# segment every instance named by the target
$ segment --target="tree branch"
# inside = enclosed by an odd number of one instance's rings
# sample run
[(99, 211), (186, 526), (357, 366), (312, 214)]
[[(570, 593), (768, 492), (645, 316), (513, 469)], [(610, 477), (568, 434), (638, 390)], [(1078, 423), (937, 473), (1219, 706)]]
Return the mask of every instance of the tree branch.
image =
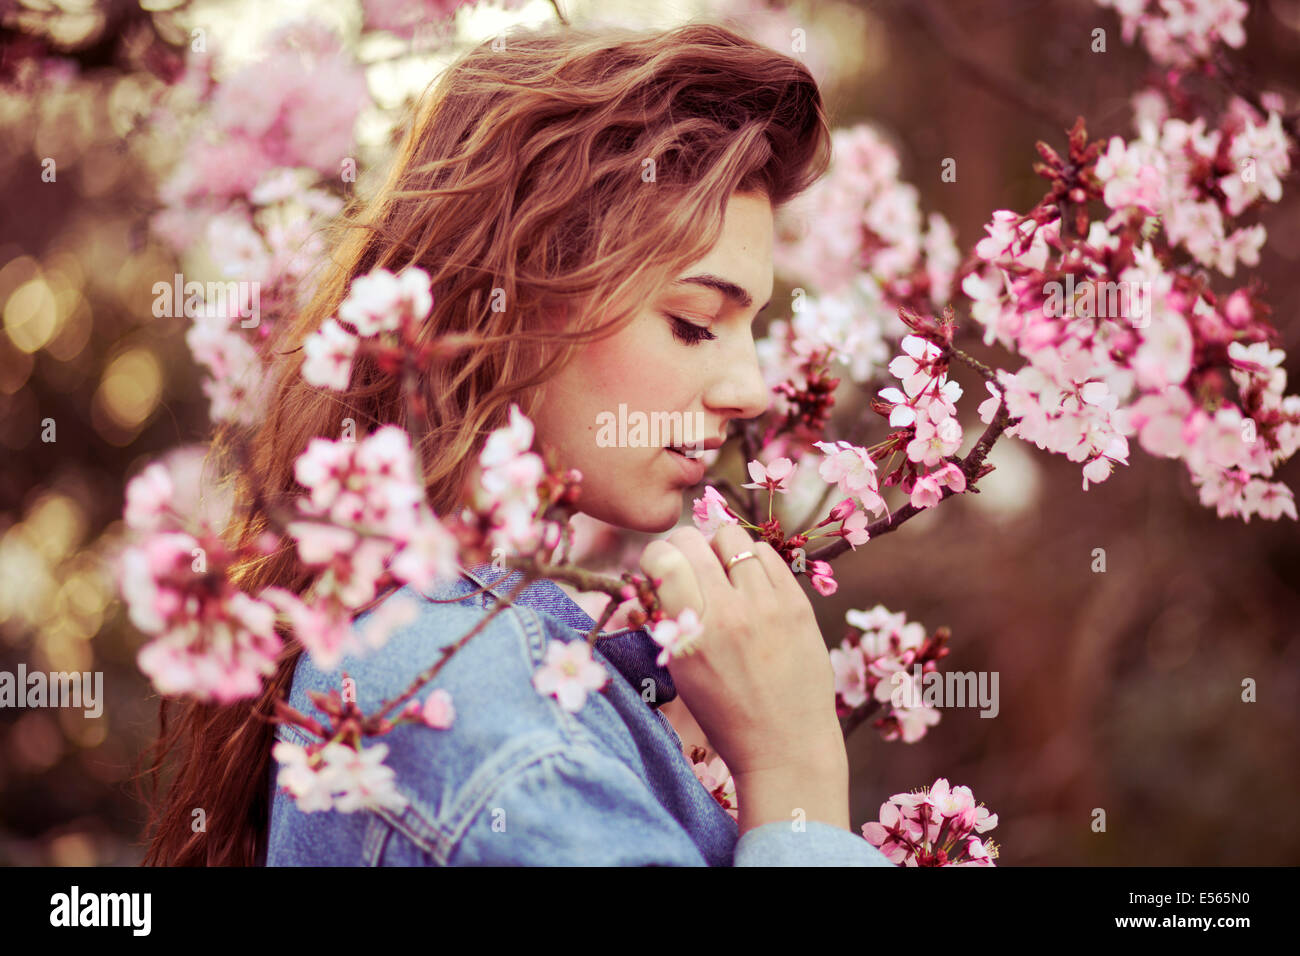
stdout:
[[(993, 445), (1007, 428), (1012, 427), (1019, 419), (1014, 419), (1007, 413), (1005, 394), (1000, 400), (996, 414), (968, 455), (964, 459), (950, 458), (946, 460), (958, 465), (966, 478), (968, 491), (973, 489), (984, 467), (984, 461)], [(870, 540), (895, 530), (909, 519), (927, 508), (919, 508), (909, 502), (900, 509), (868, 526), (868, 533)], [(842, 538), (807, 556), (810, 562), (816, 560), (831, 560), (850, 548), (846, 539)], [(961, 492), (955, 492), (950, 486), (942, 490), (941, 501)]]

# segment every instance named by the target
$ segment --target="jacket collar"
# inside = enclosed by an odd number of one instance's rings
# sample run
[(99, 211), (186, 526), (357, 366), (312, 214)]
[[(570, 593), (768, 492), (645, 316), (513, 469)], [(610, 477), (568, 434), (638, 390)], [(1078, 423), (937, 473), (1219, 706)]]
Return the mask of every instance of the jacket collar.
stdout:
[[(646, 702), (655, 707), (674, 699), (677, 694), (668, 670), (655, 663), (662, 647), (643, 629), (627, 628), (598, 635), (596, 648), (638, 692), (644, 694), (646, 678), (655, 681), (654, 699)], [(554, 582), (543, 578), (531, 582), (516, 599), (516, 603), (544, 612), (585, 635), (596, 622)], [(494, 568), (490, 563), (462, 569), (462, 573), (480, 587), (486, 587), (502, 599), (523, 576), (523, 572)]]

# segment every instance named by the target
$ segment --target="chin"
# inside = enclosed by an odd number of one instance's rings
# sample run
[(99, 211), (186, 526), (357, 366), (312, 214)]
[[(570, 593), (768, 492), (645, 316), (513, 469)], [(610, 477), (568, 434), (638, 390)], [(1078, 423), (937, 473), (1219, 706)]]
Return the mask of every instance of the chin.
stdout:
[(590, 516), (627, 530), (656, 534), (668, 531), (676, 526), (682, 516), (683, 490), (667, 490), (652, 500), (641, 499), (624, 507), (611, 508), (608, 513), (598, 513), (587, 512)]

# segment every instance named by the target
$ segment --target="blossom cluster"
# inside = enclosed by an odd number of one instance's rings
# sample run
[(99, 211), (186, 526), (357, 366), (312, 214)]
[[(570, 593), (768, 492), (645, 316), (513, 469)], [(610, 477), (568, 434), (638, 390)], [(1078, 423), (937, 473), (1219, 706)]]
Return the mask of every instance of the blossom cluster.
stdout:
[[(541, 549), (548, 551), (558, 546), (562, 529), (559, 523), (542, 519), (543, 503), (540, 488), (546, 476), (546, 464), (532, 449), (535, 431), (533, 424), (513, 402), (510, 407), (508, 424), (490, 434), (479, 457), (480, 476), (475, 488), (475, 507), (488, 526), (488, 538), (493, 547), (510, 554), (529, 554)], [(581, 474), (572, 469), (568, 475), (572, 481), (580, 481)]]
[(122, 554), (121, 588), (133, 623), (153, 639), (140, 651), (139, 664), (160, 692), (224, 702), (260, 694), (262, 678), (272, 673), (282, 642), (275, 628), (277, 611), (292, 623), (295, 635), (323, 670), (332, 670), (345, 653), (379, 647), (393, 629), (410, 622), (410, 604), (389, 602), (364, 629), (351, 626), (357, 611), (374, 597), (380, 582), (390, 578), (425, 589), (457, 569), (457, 540), (430, 511), (415, 475), (408, 438), (402, 430), (386, 425), (361, 442), (315, 439), (295, 463), (295, 475), (306, 490), (284, 530), (295, 541), (300, 562), (315, 571), (315, 583), (306, 597), (274, 586), (250, 596), (232, 582), (235, 566), (270, 555), (280, 547), (280, 538), (270, 531), (250, 547), (231, 549), (213, 527), (186, 519), (173, 504), (175, 491), (171, 475), (162, 463), (151, 464), (127, 487), (126, 522), (133, 539)]
[(1098, 6), (1114, 8), (1121, 17), (1123, 40), (1131, 44), (1140, 29), (1146, 53), (1158, 64), (1178, 68), (1188, 68), (1211, 57), (1218, 42), (1234, 48), (1243, 47), (1246, 38), (1243, 22), (1250, 9), (1245, 0), (1097, 0)]
[(396, 426), (383, 426), (362, 441), (314, 439), (295, 463), (295, 478), (307, 491), (297, 499), (295, 518), (285, 528), (296, 542), (299, 561), (316, 572), (313, 589), (307, 601), (283, 588), (267, 588), (262, 595), (292, 620), (297, 635), (322, 670), (332, 670), (344, 654), (374, 646), (387, 635), (353, 629), (352, 618), (373, 599), (385, 574), (423, 590), (457, 573), (458, 540), (429, 509), (407, 433)]
[(422, 269), (412, 265), (396, 275), (383, 267), (353, 279), (347, 296), (339, 308), (337, 318), (330, 318), (305, 338), (303, 345), (304, 357), (301, 374), (308, 383), (338, 391), (346, 391), (350, 385), (353, 363), (358, 350), (366, 340), (382, 339), (394, 333), (412, 334), (429, 315), (433, 306), (430, 276)]
[(168, 103), (154, 115), (154, 126), (185, 146), (159, 193), (161, 208), (151, 219), (152, 231), (182, 255), (202, 252), (222, 276), (258, 290), (258, 322), (240, 322), (238, 309), (205, 308), (186, 337), (195, 358), (209, 372), (204, 384), (213, 421), (251, 425), (261, 418), (267, 386), (262, 351), (274, 325), (269, 319), (303, 305), (310, 296), (325, 249), (321, 225), (342, 210), (344, 183), (355, 180), (354, 125), (362, 110), (371, 104), (364, 68), (344, 48), (338, 36), (320, 21), (308, 19), (286, 24), (273, 32), (259, 61), (228, 70), (219, 82), (213, 78), (227, 66), (219, 55), (204, 48), (190, 53), (185, 72), (171, 89)]
[[(1265, 232), (1261, 224), (1229, 231), (1229, 219), (1262, 199), (1275, 201), (1290, 167), (1287, 141), (1276, 112), (1255, 123), (1239, 100), (1218, 129), (1170, 117), (1157, 125), (1144, 121), (1138, 140), (1111, 139), (1104, 154), (1097, 143), (1079, 152), (1083, 163), (1073, 190), (1083, 196), (1095, 190), (1112, 211), (1107, 221), (1092, 221), (1083, 236), (1062, 236), (1061, 218), (1039, 223), (1043, 207), (1024, 217), (1007, 210), (996, 212), (976, 250), (982, 266), (962, 279), (974, 320), (985, 327), (985, 343), (996, 341), (1029, 360), (1015, 374), (1001, 370), (978, 414), (989, 423), (1001, 398), (1019, 422), (1006, 433), (1083, 464), (1083, 487), (1106, 479), (1115, 464), (1127, 464), (1131, 436), (1151, 455), (1182, 459), (1203, 502), (1223, 516), (1297, 517), (1291, 490), (1267, 479), (1300, 447), (1300, 396), (1285, 396), (1284, 353), (1269, 346), (1276, 337), (1250, 287), (1216, 296), (1205, 275), (1176, 259), (1180, 247), (1198, 264), (1232, 277), (1238, 262), (1255, 265)], [(1071, 148), (1082, 140), (1077, 126)]]
[(175, 506), (176, 489), (168, 468), (154, 462), (127, 485), (125, 518), (132, 540), (121, 553), (120, 586), (132, 624), (151, 638), (138, 654), (137, 663), (162, 695), (187, 695), (203, 701), (227, 703), (261, 693), (262, 679), (273, 672), (282, 641), (275, 629), (274, 607), (238, 590), (229, 581), (227, 572), (235, 557), (207, 527), (186, 530)]
[(792, 319), (773, 321), (765, 338), (758, 343), (760, 361), (771, 386), (806, 375), (809, 360), (846, 365), (853, 382), (866, 383), (888, 358), (889, 341), (896, 340), (903, 330), (896, 313), (900, 306), (939, 307), (948, 300), (959, 260), (952, 230), (943, 216), (932, 212), (923, 223), (917, 188), (899, 180), (899, 155), (871, 125), (861, 124), (833, 130), (833, 160), (828, 174), (790, 204), (774, 254), (777, 270), (814, 286), (810, 295), (798, 290)]
[(977, 805), (970, 789), (964, 786), (951, 787), (947, 779), (941, 777), (930, 787), (914, 793), (895, 794), (880, 807), (879, 821), (863, 824), (862, 836), (894, 863), (906, 866), (993, 866), (998, 854), (996, 844), (979, 836), (996, 827), (999, 818), (981, 804)]
[(309, 747), (286, 741), (279, 741), (273, 746), (272, 755), (279, 765), (277, 785), (291, 794), (298, 809), (304, 813), (331, 811), (349, 813), (365, 810), (385, 809), (400, 813), (409, 802), (396, 786), (396, 772), (383, 762), (389, 749), (383, 742), (357, 749), (338, 741)]
[(717, 803), (735, 820), (739, 820), (739, 809), (735, 783), (734, 779), (721, 757), (715, 757), (710, 761), (704, 748), (692, 746), (687, 756), (696, 777)]
[[(936, 670), (936, 661), (947, 653), (941, 639), (929, 638), (922, 624), (907, 621), (905, 613), (891, 613), (880, 604), (867, 611), (848, 610), (845, 620), (858, 631), (846, 636), (839, 647), (831, 649), (830, 658), (835, 680), (837, 710), (843, 716), (872, 701), (877, 705), (889, 705), (888, 711), (874, 723), (887, 741), (901, 738), (906, 743), (915, 743), (941, 718), (938, 710), (924, 703), (913, 671), (914, 665), (921, 664), (921, 675)], [(919, 703), (914, 707), (897, 706), (897, 700), (914, 700)]]

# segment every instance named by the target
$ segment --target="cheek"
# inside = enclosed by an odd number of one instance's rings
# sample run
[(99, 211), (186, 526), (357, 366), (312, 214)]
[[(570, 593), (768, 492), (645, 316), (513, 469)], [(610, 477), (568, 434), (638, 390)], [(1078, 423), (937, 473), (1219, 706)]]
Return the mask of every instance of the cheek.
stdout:
[(646, 412), (683, 410), (689, 376), (689, 357), (671, 341), (665, 344), (663, 332), (648, 321), (637, 324), (623, 333), (606, 340), (592, 343), (581, 360), (582, 387), (590, 397), (589, 401), (603, 411), (617, 412), (618, 405), (623, 402), (630, 409)]

